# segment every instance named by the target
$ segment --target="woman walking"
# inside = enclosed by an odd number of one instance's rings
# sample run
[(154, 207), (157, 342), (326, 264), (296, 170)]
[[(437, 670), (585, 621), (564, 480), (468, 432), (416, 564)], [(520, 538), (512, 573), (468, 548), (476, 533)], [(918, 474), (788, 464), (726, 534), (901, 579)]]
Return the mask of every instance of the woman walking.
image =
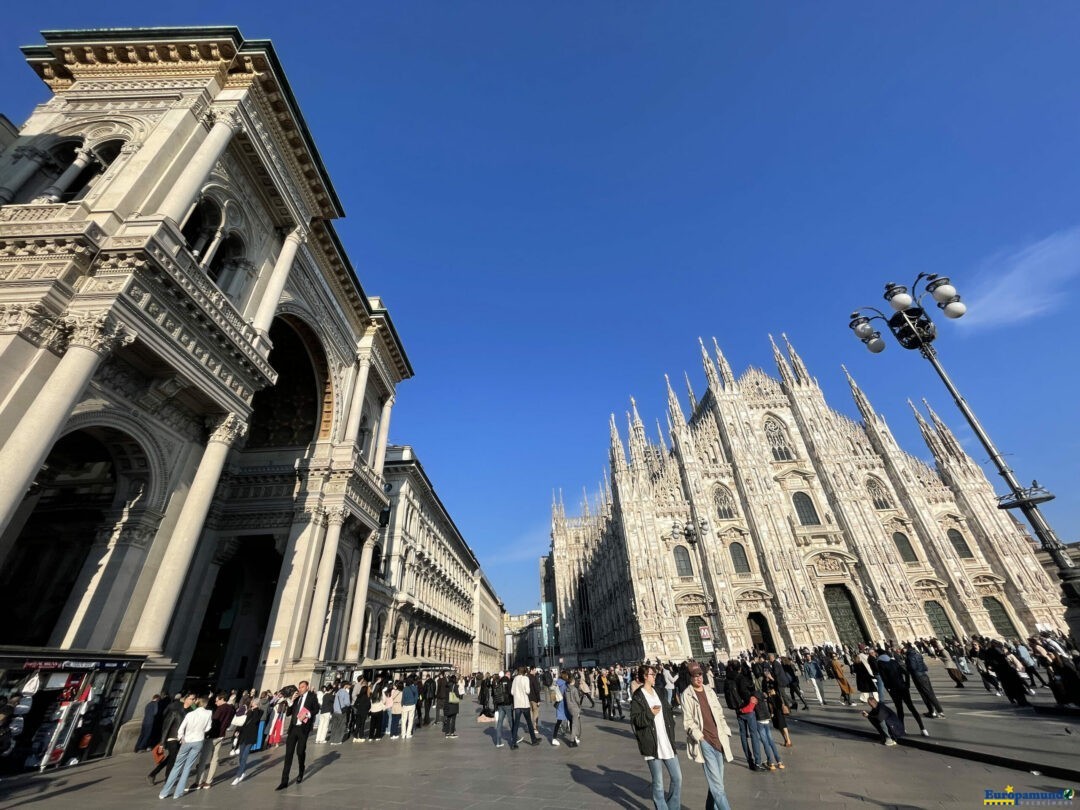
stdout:
[(559, 736), (560, 728), (564, 722), (568, 725), (566, 730), (570, 731), (570, 725), (566, 702), (567, 681), (565, 671), (553, 682), (551, 690), (551, 697), (556, 710), (556, 717), (551, 738), (551, 745), (560, 746)]
[[(673, 747), (674, 731), (674, 719), (671, 707), (661, 692), (656, 689), (656, 672), (651, 666), (643, 665), (638, 668), (637, 677), (642, 686), (635, 691), (631, 700), (630, 717), (640, 753), (648, 764), (652, 781), (652, 791), (655, 810), (681, 810), (681, 769)], [(670, 779), (670, 790), (664, 794), (663, 768), (667, 769)]]
[(448, 684), (448, 698), (444, 707), (443, 730), (445, 739), (456, 739), (456, 721), (464, 691), (462, 683), (458, 681), (457, 676), (451, 674)]
[(232, 783), (233, 787), (237, 785), (244, 779), (248, 758), (253, 749), (257, 747), (261, 726), (262, 712), (258, 698), (250, 701), (246, 715), (247, 719), (239, 729), (237, 737), (237, 743), (239, 747), (239, 756), (237, 770), (237, 774)]
[(212, 725), (212, 713), (206, 709), (206, 698), (198, 698), (195, 702), (195, 708), (185, 716), (176, 734), (181, 744), (174, 766), (159, 795), (159, 799), (165, 799), (175, 787), (173, 798), (178, 799), (183, 796), (192, 769), (199, 758), (206, 736)]
[(269, 736), (267, 742), (268, 746), (277, 747), (282, 741), (284, 737), (284, 726), (287, 709), (286, 701), (279, 695), (277, 699), (272, 705), (273, 719), (271, 723)]
[(842, 701), (845, 705), (852, 706), (851, 697), (852, 689), (846, 678), (841, 660), (837, 654), (832, 653), (830, 665), (834, 676), (840, 688)]
[(570, 673), (564, 670), (561, 677), (567, 684), (564, 703), (568, 720), (568, 731), (574, 748), (581, 745), (581, 736), (582, 704), (583, 694), (581, 690), (581, 673)]

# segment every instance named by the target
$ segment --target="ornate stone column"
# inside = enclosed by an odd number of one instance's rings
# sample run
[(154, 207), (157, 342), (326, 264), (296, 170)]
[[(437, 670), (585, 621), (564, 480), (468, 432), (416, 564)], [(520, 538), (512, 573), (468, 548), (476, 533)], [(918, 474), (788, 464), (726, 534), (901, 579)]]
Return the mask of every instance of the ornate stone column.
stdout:
[(59, 177), (35, 199), (33, 203), (58, 203), (61, 197), (82, 172), (95, 158), (91, 150), (84, 145), (76, 151), (75, 159)]
[(383, 472), (385, 461), (390, 423), (391, 412), (395, 399), (392, 394), (385, 401), (383, 405), (375, 459), (374, 469), (377, 474), (381, 476)]
[(348, 632), (345, 659), (349, 661), (359, 661), (363, 654), (361, 647), (363, 641), (362, 637), (373, 552), (376, 544), (377, 531), (372, 531), (363, 544), (359, 567), (357, 585), (355, 591)]
[(334, 569), (342, 527), (349, 513), (346, 507), (328, 510), (328, 527), (322, 549), (316, 577), (314, 596), (308, 612), (308, 619), (302, 655), (305, 659), (318, 659), (325, 626)]
[(366, 388), (370, 372), (371, 360), (369, 356), (359, 356), (358, 361), (358, 372), (351, 399), (344, 438), (344, 442), (349, 445), (355, 444), (361, 422)]
[(212, 432), (187, 495), (180, 515), (143, 608), (141, 618), (132, 638), (130, 650), (151, 654), (162, 653), (167, 630), (181, 592), (226, 460), (233, 445), (247, 433), (247, 424), (238, 414), (230, 412), (207, 421)]
[(241, 120), (238, 111), (234, 110), (218, 113), (213, 125), (184, 170), (159, 207), (159, 213), (179, 224), (216, 164), (225, 152), (234, 135), (241, 127)]
[(303, 227), (297, 225), (286, 237), (269, 278), (252, 322), (253, 327), (264, 337), (268, 332), (290, 272), (300, 246), (306, 240), (307, 234)]
[(63, 357), (0, 450), (0, 534), (5, 530), (34, 478), (39, 471), (64, 424), (104, 357), (116, 348), (134, 341), (135, 333), (109, 313), (99, 312), (68, 316), (61, 324), (68, 333), (68, 347)]
[(5, 179), (0, 187), (0, 206), (11, 202), (22, 187), (50, 157), (46, 152), (31, 146), (24, 146), (15, 150), (14, 155), (17, 159), (13, 167), (11, 175)]

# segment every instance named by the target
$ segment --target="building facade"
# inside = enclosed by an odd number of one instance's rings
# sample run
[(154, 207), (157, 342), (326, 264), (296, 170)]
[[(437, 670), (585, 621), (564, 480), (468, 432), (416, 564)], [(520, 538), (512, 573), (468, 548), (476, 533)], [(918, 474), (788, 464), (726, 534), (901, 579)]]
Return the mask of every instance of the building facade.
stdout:
[(1065, 627), (1059, 589), (1040, 565), (1030, 538), (999, 508), (990, 482), (934, 411), (914, 413), (935, 463), (935, 469), (900, 449), (885, 422), (849, 375), (848, 380), (862, 420), (860, 424), (829, 408), (817, 383), (789, 343), (786, 356), (773, 344), (779, 380), (753, 367), (737, 379), (714, 340), (715, 360), (700, 346), (708, 386), (701, 398), (689, 391), (689, 419), (668, 382), (668, 431), (651, 442), (634, 404), (628, 418), (627, 446), (611, 419), (610, 478), (593, 504), (586, 501), (581, 515), (569, 516), (560, 500), (553, 505), (552, 540), (560, 646), (568, 662), (597, 659), (603, 662), (731, 655), (754, 647), (778, 650), (830, 641), (849, 644), (886, 638), (949, 637), (975, 633), (1012, 638), (1037, 629)]
[(463, 672), (490, 671), (501, 664), (501, 635), (503, 607), (474, 554), (449, 515), (411, 446), (390, 446), (384, 472), (391, 503), (388, 522), (373, 555), (374, 570), (368, 592), (367, 621), (376, 629), (361, 634), (369, 640), (366, 655), (372, 659), (391, 658), (403, 654), (450, 663)]
[(525, 666), (541, 666), (545, 664), (543, 657), (542, 617), (540, 610), (532, 610), (525, 613), (506, 616), (504, 625), (505, 651), (505, 665), (507, 669)]
[[(432, 543), (405, 530), (392, 510), (388, 536), (380, 526), (395, 494), (414, 493), (410, 462), (398, 453), (388, 485), (388, 432), (398, 384), (414, 373), (388, 311), (379, 298), (365, 293), (332, 225), (343, 212), (271, 43), (223, 27), (46, 32), (43, 43), (23, 49), (30, 66), (53, 92), (20, 129), (0, 125), (0, 484), (0, 690), (14, 689), (33, 661), (74, 661), (85, 650), (80, 671), (121, 672), (99, 682), (112, 695), (101, 724), (118, 725), (154, 692), (197, 686), (277, 688), (402, 643), (469, 667), (473, 660), (501, 660), (501, 605), (456, 529)], [(429, 487), (421, 508), (448, 522)]]

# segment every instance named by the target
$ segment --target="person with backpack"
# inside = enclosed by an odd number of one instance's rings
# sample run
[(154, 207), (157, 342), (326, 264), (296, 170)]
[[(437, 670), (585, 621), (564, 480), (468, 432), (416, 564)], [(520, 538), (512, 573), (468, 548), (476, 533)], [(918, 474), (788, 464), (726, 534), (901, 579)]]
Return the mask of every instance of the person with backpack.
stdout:
[[(506, 673), (500, 671), (492, 680), (491, 690), (492, 694), (492, 701), (495, 711), (495, 732), (496, 748), (504, 747), (502, 740), (503, 721), (512, 719), (513, 710), (513, 700), (511, 692), (511, 680)], [(515, 740), (511, 739), (511, 745), (515, 745)]]

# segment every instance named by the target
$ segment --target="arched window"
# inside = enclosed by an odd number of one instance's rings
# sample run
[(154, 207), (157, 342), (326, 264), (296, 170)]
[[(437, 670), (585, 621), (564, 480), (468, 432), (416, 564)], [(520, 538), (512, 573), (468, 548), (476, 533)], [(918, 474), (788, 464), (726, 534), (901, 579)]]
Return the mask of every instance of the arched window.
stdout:
[(730, 491), (724, 487), (718, 487), (715, 492), (714, 499), (717, 517), (722, 520), (730, 520), (736, 518), (736, 508), (735, 503)]
[(957, 529), (949, 529), (947, 533), (948, 538), (952, 544), (958, 556), (962, 558), (973, 558), (974, 556), (968, 544), (962, 534)]
[(800, 524), (804, 526), (809, 526), (820, 525), (821, 522), (815, 507), (809, 495), (803, 492), (796, 492), (792, 497), (793, 502)]
[(894, 542), (899, 552), (901, 557), (904, 562), (918, 562), (918, 559), (908, 537), (903, 533), (899, 532), (895, 532), (892, 536)]
[(893, 508), (893, 504), (889, 495), (882, 483), (876, 479), (872, 478), (867, 480), (866, 486), (875, 508), (880, 510)]
[(778, 421), (770, 417), (764, 422), (764, 430), (775, 461), (788, 461), (793, 459), (794, 455), (789, 445), (787, 434), (785, 430)]
[(199, 259), (211, 244), (217, 231), (223, 223), (223, 215), (221, 209), (214, 200), (204, 197), (196, 206), (181, 229), (185, 242), (195, 257)]
[(678, 577), (689, 577), (693, 576), (693, 567), (688, 550), (682, 544), (674, 547), (673, 552)]
[(751, 569), (745, 549), (741, 543), (735, 542), (730, 545), (729, 550), (733, 566), (736, 573), (750, 573)]

